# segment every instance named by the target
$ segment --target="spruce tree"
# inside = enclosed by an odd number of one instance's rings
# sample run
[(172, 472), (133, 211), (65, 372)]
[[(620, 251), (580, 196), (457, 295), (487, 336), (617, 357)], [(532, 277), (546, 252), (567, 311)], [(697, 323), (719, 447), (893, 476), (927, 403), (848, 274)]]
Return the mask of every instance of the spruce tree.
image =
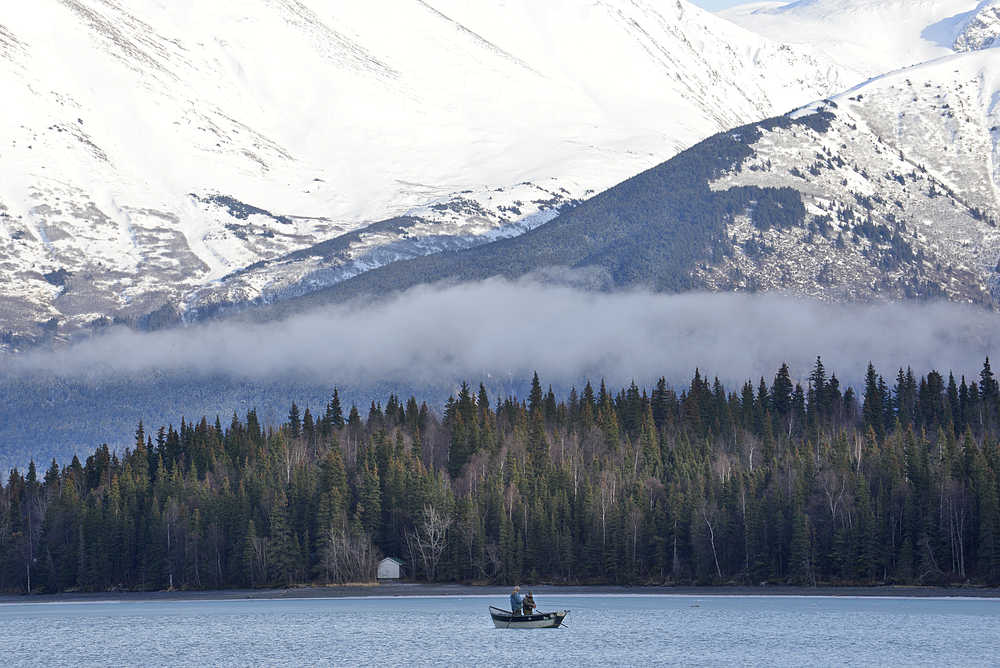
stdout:
[(272, 582), (288, 585), (294, 584), (299, 551), (295, 536), (289, 524), (287, 497), (282, 492), (273, 506), (270, 519), (270, 529), (268, 545), (269, 558), (271, 569), (270, 578)]

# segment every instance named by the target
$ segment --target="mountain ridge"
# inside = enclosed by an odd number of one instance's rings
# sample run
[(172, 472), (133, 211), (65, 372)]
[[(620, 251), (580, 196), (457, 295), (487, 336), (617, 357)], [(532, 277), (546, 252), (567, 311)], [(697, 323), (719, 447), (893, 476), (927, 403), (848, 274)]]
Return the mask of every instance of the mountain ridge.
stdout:
[[(723, 132), (606, 191), (521, 236), (465, 250), (391, 264), (286, 303), (268, 306), (269, 318), (333, 301), (384, 294), (425, 282), (478, 280), (495, 275), (513, 277), (557, 267), (598, 269), (606, 274), (608, 287), (641, 286), (658, 290), (777, 290), (829, 300), (939, 298), (993, 305), (998, 283), (1000, 200), (1000, 103), (1000, 66), (990, 53), (960, 54), (878, 77), (830, 99), (780, 117)], [(936, 149), (945, 142), (952, 144), (947, 152)], [(909, 111), (898, 114), (904, 99)]]
[(956, 40), (991, 0), (797, 0), (792, 2), (752, 3), (720, 11), (719, 15), (747, 29), (772, 38), (779, 37), (855, 72), (861, 80), (947, 56), (957, 51)]
[[(574, 201), (635, 173), (724, 127), (767, 116), (846, 86), (839, 68), (749, 32), (686, 3), (566, 0), (541, 5), (523, 0), (472, 5), (454, 0), (378, 0), (329, 4), (313, 0), (269, 0), (259, 3), (137, 0), (126, 6), (103, 0), (38, 0), (0, 20), (0, 82), (10, 102), (0, 109), (0, 249), (1, 254), (0, 328), (14, 338), (59, 340), (97, 330), (112, 320), (131, 321), (164, 307), (183, 311), (188, 299), (225, 275), (384, 220), (463, 199), (478, 201), (486, 213), (428, 214), (424, 237), (480, 235), (513, 224), (504, 235), (525, 229), (544, 207), (519, 207), (521, 215), (498, 207), (542, 198), (540, 189)], [(266, 277), (208, 302), (264, 297), (270, 279)], [(44, 279), (51, 272), (66, 272), (61, 286)], [(500, 187), (511, 195), (488, 204)]]

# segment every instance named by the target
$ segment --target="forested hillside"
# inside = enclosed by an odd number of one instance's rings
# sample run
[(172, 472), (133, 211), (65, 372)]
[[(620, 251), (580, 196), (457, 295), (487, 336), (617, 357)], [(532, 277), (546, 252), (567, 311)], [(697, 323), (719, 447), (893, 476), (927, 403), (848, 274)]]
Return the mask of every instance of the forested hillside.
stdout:
[(135, 447), (118, 455), (102, 447), (84, 461), (12, 473), (0, 492), (0, 589), (11, 591), (208, 588), (370, 580), (379, 554), (402, 559), (411, 578), (442, 581), (594, 583), (1000, 583), (1000, 389), (987, 361), (975, 380), (932, 372), (922, 378), (902, 369), (888, 382), (869, 365), (864, 392), (843, 389), (818, 358), (805, 387), (795, 382), (784, 364), (775, 376), (729, 390), (697, 371), (687, 388), (674, 390), (662, 380), (653, 389), (586, 387), (559, 399), (535, 378), (528, 400), (493, 397), (464, 385), (439, 417), (415, 398), (370, 405), (364, 418), (356, 407), (343, 411), (338, 393), (316, 412), (293, 405), (281, 427), (262, 426), (253, 410), (241, 417), (136, 430)]

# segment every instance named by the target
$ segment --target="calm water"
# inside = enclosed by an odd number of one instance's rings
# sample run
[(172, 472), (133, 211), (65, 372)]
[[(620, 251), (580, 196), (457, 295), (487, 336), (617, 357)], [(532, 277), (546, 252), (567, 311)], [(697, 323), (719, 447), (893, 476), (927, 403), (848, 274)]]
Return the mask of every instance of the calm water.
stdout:
[(518, 631), (493, 629), (486, 606), (505, 603), (496, 597), (459, 597), (0, 604), (0, 661), (5, 665), (140, 665), (144, 666), (263, 665), (405, 665), (562, 666), (682, 664), (691, 665), (873, 665), (886, 666), (997, 665), (1000, 661), (1000, 599), (902, 599), (778, 597), (596, 596), (538, 596), (540, 610), (570, 608), (566, 629)]

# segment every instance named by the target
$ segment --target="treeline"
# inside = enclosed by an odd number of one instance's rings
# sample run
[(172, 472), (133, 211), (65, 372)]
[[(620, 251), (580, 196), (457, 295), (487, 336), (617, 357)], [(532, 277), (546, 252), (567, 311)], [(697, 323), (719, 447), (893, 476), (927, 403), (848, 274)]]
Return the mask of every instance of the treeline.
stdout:
[(356, 406), (343, 411), (338, 392), (316, 413), (293, 404), (285, 424), (271, 428), (260, 424), (253, 410), (224, 424), (203, 420), (149, 431), (140, 423), (133, 446), (119, 455), (102, 446), (85, 461), (12, 472), (0, 492), (0, 590), (42, 591), (236, 587), (371, 580), (376, 560), (383, 555), (402, 559), (409, 577), (441, 581), (599, 583), (1000, 584), (1000, 391), (987, 361), (974, 381), (901, 370), (889, 383), (869, 365), (863, 393), (843, 388), (818, 358), (803, 388), (783, 365), (769, 383), (764, 378), (731, 391), (697, 371), (688, 386), (675, 390), (662, 379), (649, 391), (633, 385), (615, 392), (588, 384), (560, 399), (535, 376), (528, 399), (495, 398), (464, 384), (439, 415), (413, 398), (370, 405), (364, 418)]

